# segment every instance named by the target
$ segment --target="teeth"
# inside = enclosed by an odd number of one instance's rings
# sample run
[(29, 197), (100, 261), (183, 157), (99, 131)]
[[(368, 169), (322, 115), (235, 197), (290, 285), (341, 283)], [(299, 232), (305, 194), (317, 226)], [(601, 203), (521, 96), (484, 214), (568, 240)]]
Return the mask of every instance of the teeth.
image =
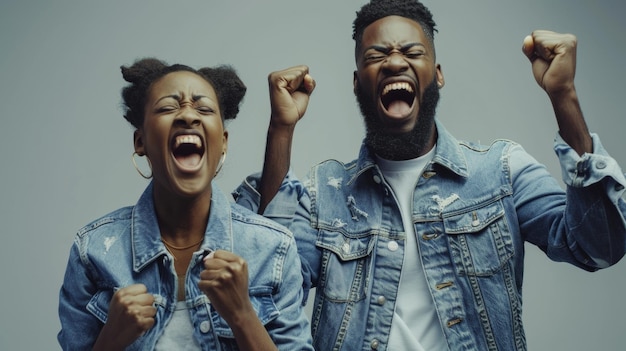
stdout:
[(195, 144), (196, 147), (200, 148), (202, 145), (200, 137), (195, 135), (183, 135), (176, 137), (175, 143), (175, 147), (178, 147), (183, 144)]
[(410, 84), (405, 82), (398, 82), (396, 83), (392, 83), (385, 86), (383, 90), (382, 94), (385, 95), (388, 93), (393, 90), (405, 90), (413, 94), (413, 90)]

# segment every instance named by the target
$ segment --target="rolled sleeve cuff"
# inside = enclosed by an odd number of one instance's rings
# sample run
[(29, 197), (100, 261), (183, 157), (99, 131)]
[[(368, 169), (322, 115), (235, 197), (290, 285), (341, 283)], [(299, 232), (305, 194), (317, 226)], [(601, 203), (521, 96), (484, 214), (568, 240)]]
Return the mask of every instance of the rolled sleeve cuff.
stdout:
[(610, 198), (615, 202), (624, 196), (624, 191), (626, 184), (626, 179), (621, 169), (616, 160), (611, 157), (602, 145), (599, 136), (593, 132), (591, 135), (593, 142), (593, 153), (586, 153), (581, 156), (564, 141), (557, 132), (554, 143), (554, 149), (559, 159), (561, 167), (563, 181), (566, 185), (577, 188), (587, 187), (597, 183), (603, 181)]

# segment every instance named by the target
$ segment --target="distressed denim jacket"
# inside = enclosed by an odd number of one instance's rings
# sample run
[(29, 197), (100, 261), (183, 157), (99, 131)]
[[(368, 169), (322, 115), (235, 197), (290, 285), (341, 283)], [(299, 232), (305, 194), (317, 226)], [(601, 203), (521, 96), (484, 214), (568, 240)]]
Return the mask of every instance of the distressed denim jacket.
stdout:
[[(107, 318), (109, 305), (114, 292), (119, 288), (138, 283), (145, 284), (149, 293), (154, 294), (157, 311), (154, 326), (127, 348), (127, 350), (152, 350), (174, 312), (177, 301), (177, 282), (173, 259), (162, 243), (153, 203), (151, 182), (135, 206), (119, 209), (87, 225), (79, 231), (72, 246), (65, 276), (60, 295), (59, 314), (62, 327), (57, 339), (64, 350), (90, 350)], [(309, 323), (301, 303), (303, 297), (299, 258), (293, 237), (286, 229), (233, 203), (214, 186), (210, 215), (204, 240), (199, 251), (194, 253), (185, 282), (186, 303), (194, 326), (193, 334), (203, 350), (238, 350), (232, 331), (212, 306), (204, 293), (198, 288), (199, 274), (204, 269), (203, 259), (208, 252), (221, 249), (236, 253), (247, 261), (249, 274), (249, 292), (251, 301), (260, 319), (280, 350), (312, 350)]]
[[(551, 260), (568, 262), (585, 270), (593, 271), (616, 263), (625, 253), (626, 225), (625, 177), (615, 160), (610, 158), (594, 134), (594, 153), (580, 156), (557, 137), (555, 150), (560, 160), (567, 194), (546, 169), (514, 142), (502, 140), (486, 146), (457, 141), (437, 122), (438, 139), (434, 157), (418, 181), (413, 196), (412, 220), (417, 238), (421, 260), (434, 304), (450, 350), (527, 350), (522, 322), (522, 280), (525, 241), (538, 246)], [(311, 324), (314, 346), (320, 350), (386, 350), (401, 272), (406, 237), (398, 204), (368, 149), (362, 146), (358, 160), (345, 164), (331, 159), (313, 167), (303, 185), (289, 173), (264, 215), (289, 227), (294, 234), (302, 260), (305, 289), (317, 287)], [(258, 175), (252, 175), (233, 193), (240, 204), (255, 209), (258, 203)]]

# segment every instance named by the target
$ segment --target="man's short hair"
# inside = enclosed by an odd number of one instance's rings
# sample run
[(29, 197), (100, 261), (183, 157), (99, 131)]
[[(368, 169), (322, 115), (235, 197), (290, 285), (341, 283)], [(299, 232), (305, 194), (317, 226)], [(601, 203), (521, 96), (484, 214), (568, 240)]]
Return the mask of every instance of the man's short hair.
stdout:
[(410, 19), (420, 24), (426, 35), (434, 46), (434, 34), (436, 31), (436, 24), (429, 9), (423, 4), (416, 0), (371, 0), (370, 2), (362, 6), (360, 10), (356, 12), (356, 17), (353, 23), (353, 39), (355, 40), (357, 49), (360, 46), (364, 29), (375, 21), (388, 16), (396, 15)]

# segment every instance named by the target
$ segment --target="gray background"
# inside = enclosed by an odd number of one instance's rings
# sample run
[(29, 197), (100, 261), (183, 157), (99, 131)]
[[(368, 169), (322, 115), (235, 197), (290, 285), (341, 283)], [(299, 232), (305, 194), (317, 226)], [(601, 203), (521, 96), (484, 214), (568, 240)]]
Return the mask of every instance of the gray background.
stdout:
[[(0, 350), (57, 350), (57, 297), (73, 235), (85, 223), (121, 206), (133, 204), (147, 184), (131, 166), (132, 130), (121, 116), (119, 91), (124, 84), (118, 66), (132, 63), (137, 57), (152, 56), (196, 66), (232, 63), (249, 87), (239, 118), (230, 124), (230, 151), (227, 163), (218, 180), (222, 189), (231, 190), (248, 174), (261, 169), (269, 113), (267, 73), (293, 65), (308, 64), (318, 84), (308, 111), (297, 130), (294, 148), (296, 173), (303, 175), (312, 163), (332, 157), (347, 161), (355, 156), (364, 131), (352, 92), (353, 52), (351, 25), (355, 12), (364, 1), (156, 1), (146, 2), (113, 0), (90, 3), (82, 1), (3, 1), (0, 5), (0, 185), (2, 236), (0, 247)], [(536, 28), (575, 33), (579, 37), (577, 87), (590, 129), (601, 134), (603, 143), (623, 167), (626, 163), (624, 134), (626, 124), (621, 107), (625, 97), (623, 60), (626, 55), (626, 25), (621, 17), (626, 7), (622, 1), (540, 0), (505, 2), (493, 0), (455, 2), (427, 0), (438, 24), (437, 52), (446, 80), (437, 115), (458, 138), (488, 142), (498, 137), (516, 140), (561, 178), (551, 144), (557, 127), (547, 98), (532, 77), (529, 64), (521, 52), (522, 38)], [(551, 263), (536, 247), (527, 246), (524, 317), (530, 350), (617, 350), (623, 348), (626, 285), (623, 278), (626, 262), (592, 275), (561, 263)]]

